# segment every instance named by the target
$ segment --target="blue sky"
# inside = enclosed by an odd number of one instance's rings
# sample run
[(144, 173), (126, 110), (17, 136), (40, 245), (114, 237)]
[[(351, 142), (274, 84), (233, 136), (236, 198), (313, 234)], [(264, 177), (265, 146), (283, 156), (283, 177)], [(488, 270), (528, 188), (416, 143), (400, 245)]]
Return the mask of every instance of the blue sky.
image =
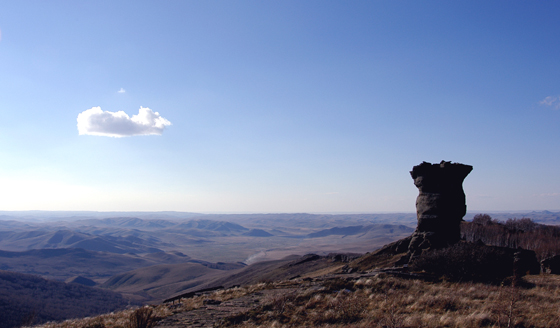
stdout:
[[(552, 1), (169, 1), (22, 1), (5, 2), (0, 12), (0, 210), (50, 210), (240, 212), (358, 212), (413, 211), (417, 191), (408, 172), (418, 163), (446, 160), (473, 165), (474, 169), (463, 183), (470, 211), (560, 210), (560, 59), (560, 4)], [(85, 124), (80, 132), (76, 121), (82, 112)]]

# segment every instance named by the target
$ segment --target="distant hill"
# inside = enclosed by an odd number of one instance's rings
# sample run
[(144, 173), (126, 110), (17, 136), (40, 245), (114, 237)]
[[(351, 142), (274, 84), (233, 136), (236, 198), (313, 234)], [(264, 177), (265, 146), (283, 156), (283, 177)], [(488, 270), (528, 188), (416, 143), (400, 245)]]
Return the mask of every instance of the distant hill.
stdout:
[(80, 276), (77, 276), (69, 278), (64, 282), (68, 283), (72, 283), (79, 284), (92, 287), (96, 285), (96, 282), (90, 279)]
[(411, 233), (415, 230), (407, 226), (401, 225), (394, 225), (385, 224), (381, 225), (354, 226), (336, 227), (315, 232), (307, 235), (307, 237), (312, 238), (316, 238), (334, 235), (350, 236), (351, 235), (365, 234), (372, 231), (376, 232), (378, 234), (394, 234), (395, 232), (400, 233)]
[(52, 231), (47, 230), (17, 231), (0, 231), (0, 249), (16, 250), (20, 250), (48, 248), (82, 248), (87, 250), (108, 252), (122, 254), (131, 252), (136, 253), (146, 253), (161, 252), (162, 250), (154, 246), (158, 245), (151, 241), (131, 236), (124, 236), (118, 237), (94, 235), (65, 229)]
[(245, 231), (250, 230), (238, 224), (230, 222), (224, 221), (202, 220), (191, 220), (184, 223), (179, 224), (174, 228), (187, 229), (197, 229), (214, 231), (219, 232), (236, 232)]
[(245, 264), (233, 263), (210, 263), (202, 261), (194, 261), (189, 263), (157, 265), (139, 269), (115, 275), (100, 286), (117, 292), (122, 293), (128, 298), (141, 301), (162, 300), (166, 298), (171, 294), (203, 284), (210, 280), (229, 274), (229, 271), (244, 268)]
[(138, 218), (132, 217), (115, 217), (117, 218), (93, 219), (87, 219), (74, 221), (75, 224), (99, 226), (123, 227), (130, 228), (144, 228), (153, 229), (164, 228), (178, 224), (172, 221), (160, 219), (148, 220), (143, 220)]
[(304, 256), (290, 256), (280, 260), (262, 262), (258, 262), (228, 276), (212, 281), (212, 285), (218, 286), (221, 285), (228, 287), (235, 285), (246, 285), (255, 284), (261, 282), (266, 282), (290, 279), (328, 268), (337, 268), (343, 265), (333, 262), (331, 258), (324, 256), (320, 256), (313, 254), (309, 254)]
[(250, 231), (243, 233), (244, 236), (259, 237), (269, 237), (274, 235), (262, 229), (251, 229)]
[[(81, 248), (92, 251), (112, 253), (157, 261), (151, 265), (171, 262), (157, 260), (162, 251), (180, 251), (192, 257), (210, 262), (248, 262), (279, 259), (291, 254), (301, 255), (312, 252), (323, 255), (333, 252), (344, 252), (363, 253), (371, 251), (389, 242), (402, 238), (406, 231), (406, 222), (416, 222), (415, 215), (410, 213), (380, 214), (342, 214), (338, 215), (301, 213), (209, 215), (194, 214), (181, 218), (182, 213), (154, 213), (147, 215), (135, 212), (112, 213), (112, 217), (107, 213), (94, 213), (90, 216), (71, 215), (63, 213), (25, 212), (37, 220), (21, 222), (6, 220), (0, 222), (0, 250), (20, 252), (35, 249)], [(59, 267), (37, 269), (37, 265), (33, 264), (35, 271), (28, 268), (17, 268), (23, 272), (46, 274), (51, 278), (53, 272), (60, 273)], [(61, 277), (65, 279), (78, 275), (93, 279), (82, 271)], [(41, 222), (40, 214), (59, 215), (57, 222), (52, 215)], [(4, 269), (17, 270), (9, 263), (4, 263)], [(8, 214), (4, 219), (12, 219)], [(146, 255), (154, 253), (154, 257)]]
[(221, 286), (228, 288), (234, 286), (245, 286), (265, 282), (269, 282), (299, 278), (308, 278), (321, 276), (335, 272), (352, 260), (358, 258), (360, 254), (338, 254), (334, 253), (326, 256), (321, 256), (314, 254), (308, 254), (303, 256), (291, 255), (279, 260), (258, 262), (241, 269), (229, 272), (214, 279), (208, 279), (205, 283), (182, 290), (170, 295), (169, 298), (186, 293), (206, 288)]
[(191, 217), (205, 215), (200, 213), (167, 211), (153, 212), (137, 212), (133, 211), (127, 212), (113, 212), (83, 211), (0, 211), (0, 215), (14, 220), (39, 221), (54, 221), (63, 219), (66, 220), (70, 219), (75, 220), (94, 218), (98, 219), (100, 218), (125, 217), (135, 217), (143, 219), (183, 219)]
[(82, 276), (89, 279), (108, 278), (119, 273), (153, 265), (165, 263), (181, 263), (189, 260), (191, 258), (179, 252), (160, 253), (148, 254), (144, 256), (140, 256), (132, 254), (116, 254), (105, 252), (99, 252), (73, 248), (62, 248), (60, 249), (41, 249), (18, 252), (0, 251), (0, 269), (32, 274), (37, 274), (50, 279), (63, 280), (76, 276)]
[(343, 266), (349, 261), (359, 256), (359, 254), (330, 254), (326, 256), (321, 256), (313, 254), (302, 256), (292, 255), (280, 260), (258, 262), (247, 266), (235, 263), (210, 263), (193, 261), (189, 263), (170, 265), (160, 265), (143, 268), (116, 275), (105, 282), (101, 287), (122, 293), (125, 297), (139, 301), (153, 301), (162, 300), (179, 294), (216, 286), (230, 287), (234, 285), (247, 285), (261, 282), (274, 281), (300, 277), (323, 275), (338, 269)]
[(79, 284), (68, 284), (61, 282), (47, 280), (37, 276), (0, 270), (0, 328), (19, 327), (23, 325), (42, 323), (47, 321), (62, 320), (70, 318), (91, 316), (122, 309), (129, 303), (119, 294), (106, 290), (84, 286)]

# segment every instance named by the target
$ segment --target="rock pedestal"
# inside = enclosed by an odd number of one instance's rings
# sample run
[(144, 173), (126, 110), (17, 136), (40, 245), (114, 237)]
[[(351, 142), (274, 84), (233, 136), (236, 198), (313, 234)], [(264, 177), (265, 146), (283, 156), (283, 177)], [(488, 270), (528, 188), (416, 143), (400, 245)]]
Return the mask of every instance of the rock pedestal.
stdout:
[(418, 225), (412, 236), (408, 249), (411, 256), (419, 255), (425, 249), (433, 249), (442, 248), (460, 241), (460, 224), (466, 212), (466, 202), (462, 184), (467, 175), (472, 171), (473, 166), (443, 161), (437, 165), (425, 162), (413, 167), (410, 173), (419, 192), (416, 202)]

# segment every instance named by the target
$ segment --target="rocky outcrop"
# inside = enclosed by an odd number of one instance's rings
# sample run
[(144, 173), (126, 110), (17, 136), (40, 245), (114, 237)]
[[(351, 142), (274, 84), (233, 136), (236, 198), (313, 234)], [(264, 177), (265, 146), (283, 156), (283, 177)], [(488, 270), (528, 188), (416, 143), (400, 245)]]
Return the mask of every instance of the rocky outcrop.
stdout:
[(528, 250), (484, 245), (483, 243), (473, 243), (461, 241), (449, 247), (427, 251), (416, 257), (409, 263), (409, 267), (416, 271), (422, 271), (433, 275), (437, 277), (444, 277), (449, 280), (454, 281), (471, 281), (501, 283), (506, 277), (512, 276), (518, 278), (528, 274), (536, 274), (540, 273), (540, 265), (537, 259), (534, 251)]
[(514, 276), (521, 277), (527, 274), (539, 274), (541, 271), (541, 265), (538, 261), (535, 252), (531, 250), (518, 249), (514, 251), (513, 260), (513, 264)]
[(425, 162), (413, 167), (410, 173), (419, 192), (416, 202), (418, 225), (412, 236), (408, 250), (410, 256), (416, 256), (426, 249), (439, 249), (454, 244), (460, 240), (460, 224), (466, 212), (466, 202), (462, 184), (467, 175), (472, 171), (473, 166), (443, 161), (437, 165)]
[[(419, 192), (416, 203), (418, 224), (416, 229), (411, 236), (386, 245), (371, 254), (367, 254), (351, 262), (340, 271), (345, 273), (369, 271), (381, 268), (398, 272), (423, 272), (433, 277), (461, 281), (500, 282), (506, 277), (512, 276), (518, 278), (528, 274), (539, 274), (540, 266), (534, 251), (486, 245), (480, 241), (476, 243), (460, 241), (461, 220), (466, 213), (466, 202), (462, 184), (467, 175), (472, 171), (472, 166), (442, 161), (438, 164), (423, 163), (414, 167), (410, 173)], [(551, 272), (560, 271), (560, 256), (542, 262), (542, 266)], [(520, 281), (514, 279), (511, 283)]]
[(555, 274), (560, 274), (560, 255), (556, 255), (551, 257), (550, 257), (543, 260), (541, 262), (542, 271), (546, 273)]

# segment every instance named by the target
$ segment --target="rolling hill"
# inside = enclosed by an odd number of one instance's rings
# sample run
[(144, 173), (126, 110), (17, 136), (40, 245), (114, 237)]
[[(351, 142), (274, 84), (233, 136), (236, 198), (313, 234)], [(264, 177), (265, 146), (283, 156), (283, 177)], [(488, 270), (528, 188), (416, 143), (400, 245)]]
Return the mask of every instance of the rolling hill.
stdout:
[(0, 269), (39, 275), (48, 278), (62, 281), (75, 276), (81, 276), (97, 281), (104, 280), (119, 273), (157, 264), (168, 263), (180, 263), (188, 261), (190, 257), (179, 252), (159, 253), (148, 254), (144, 256), (132, 254), (117, 254), (106, 252), (99, 252), (82, 249), (70, 248), (63, 248), (59, 249), (40, 249), (21, 252), (0, 251)]
[(134, 270), (116, 275), (107, 280), (101, 287), (106, 288), (121, 293), (130, 299), (141, 301), (145, 301), (162, 300), (175, 293), (202, 285), (221, 276), (228, 275), (230, 271), (235, 271), (245, 267), (245, 264), (235, 263), (209, 263), (201, 261), (202, 263), (193, 262), (177, 264), (169, 264), (157, 265)]
[(56, 320), (97, 315), (125, 308), (129, 302), (123, 298), (120, 294), (97, 288), (89, 287), (74, 283), (68, 284), (61, 282), (47, 280), (37, 276), (0, 270), (0, 328), (9, 328)]

